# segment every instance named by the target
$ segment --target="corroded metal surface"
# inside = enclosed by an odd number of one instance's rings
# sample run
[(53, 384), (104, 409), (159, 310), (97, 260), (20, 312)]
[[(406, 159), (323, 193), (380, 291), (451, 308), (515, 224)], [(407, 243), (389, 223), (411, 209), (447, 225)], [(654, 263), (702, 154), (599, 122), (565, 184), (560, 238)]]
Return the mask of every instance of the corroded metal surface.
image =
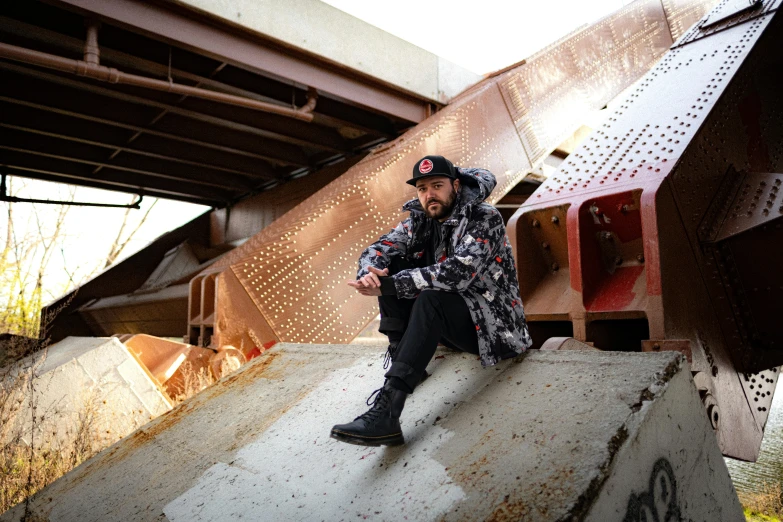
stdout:
[(694, 371), (703, 372), (722, 415), (717, 437), (725, 454), (752, 461), (757, 455), (779, 366), (783, 361), (783, 334), (779, 331), (779, 298), (783, 282), (778, 267), (781, 254), (783, 205), (778, 194), (783, 178), (783, 102), (779, 95), (783, 57), (783, 22), (777, 1), (731, 16), (726, 1), (716, 8), (720, 13), (705, 18), (718, 21), (703, 32), (698, 22), (639, 83), (600, 129), (596, 130), (530, 198), (509, 222), (509, 232), (517, 254), (520, 283), (532, 332), (553, 331), (595, 343), (598, 348), (613, 349), (631, 339), (655, 341), (690, 340)]
[[(243, 311), (224, 312), (230, 305), (219, 302), (214, 306), (215, 318), (209, 325), (202, 320), (210, 313), (193, 311), (202, 321), (190, 328), (213, 332), (212, 344), (256, 345), (276, 339), (295, 342), (348, 342), (376, 315), (374, 301), (357, 296), (344, 282), (355, 276), (356, 258), (364, 247), (399, 221), (401, 205), (415, 194), (404, 185), (414, 161), (427, 154), (443, 154), (458, 165), (486, 167), (498, 176), (498, 186), (489, 201), (496, 202), (580, 124), (586, 111), (598, 109), (647, 71), (673, 42), (662, 4), (652, 0), (638, 0), (610, 16), (557, 42), (517, 67), (486, 79), (398, 140), (374, 152), (340, 177), (208, 269), (203, 275), (225, 271), (214, 283), (236, 279), (258, 309), (247, 313), (261, 315), (268, 326), (267, 332), (252, 331), (242, 332), (230, 325), (242, 316)], [(681, 17), (684, 8), (692, 15), (695, 11), (683, 4), (672, 11)], [(197, 287), (193, 283), (191, 301), (196, 302)]]

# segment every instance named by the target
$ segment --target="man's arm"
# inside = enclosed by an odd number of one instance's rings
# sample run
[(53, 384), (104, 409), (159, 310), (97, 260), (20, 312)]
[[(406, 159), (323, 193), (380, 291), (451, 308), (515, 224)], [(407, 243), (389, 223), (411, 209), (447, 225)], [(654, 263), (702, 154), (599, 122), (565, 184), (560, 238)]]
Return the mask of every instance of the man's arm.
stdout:
[(425, 289), (431, 289), (455, 292), (461, 292), (468, 288), (478, 274), (492, 261), (495, 248), (504, 241), (505, 229), (500, 213), (493, 209), (483, 219), (469, 223), (454, 253), (441, 262), (422, 268), (403, 270), (393, 276), (397, 294), (401, 298), (412, 298)]
[(406, 256), (408, 240), (412, 237), (411, 222), (410, 217), (401, 222), (393, 229), (363, 251), (359, 258), (359, 268), (357, 274), (357, 280), (369, 274), (369, 267), (374, 267), (380, 270), (387, 268), (390, 264), (393, 257), (398, 256)]

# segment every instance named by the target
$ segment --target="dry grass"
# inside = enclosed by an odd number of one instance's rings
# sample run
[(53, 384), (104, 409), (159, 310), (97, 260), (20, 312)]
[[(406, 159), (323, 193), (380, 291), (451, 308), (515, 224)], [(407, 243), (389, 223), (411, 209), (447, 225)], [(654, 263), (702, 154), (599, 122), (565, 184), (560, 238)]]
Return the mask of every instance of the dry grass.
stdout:
[(745, 509), (747, 520), (780, 520), (783, 515), (783, 489), (780, 482), (765, 482), (754, 493), (739, 493), (740, 502)]
[[(0, 369), (0, 514), (21, 502), (26, 502), (35, 493), (127, 434), (103, 431), (98, 426), (103, 402), (94, 390), (85, 390), (75, 422), (70, 417), (71, 426), (63, 427), (66, 437), (45, 436), (35, 427), (57, 415), (55, 411), (41, 411), (35, 399), (29, 400), (35, 395), (36, 380), (32, 378), (36, 369), (46, 357), (46, 350), (37, 354), (20, 372), (17, 365), (10, 364)], [(175, 403), (181, 402), (216, 382), (208, 368), (195, 369), (186, 362), (182, 369), (182, 383), (174, 399)], [(32, 339), (11, 347), (10, 360), (18, 361), (36, 351), (41, 344)], [(23, 415), (33, 419), (33, 431), (22, 429), (19, 420)], [(29, 520), (27, 503), (25, 509), (25, 520)]]
[(173, 403), (176, 405), (214, 384), (216, 380), (213, 376), (209, 368), (205, 367), (196, 368), (190, 361), (184, 361), (179, 370), (182, 376), (181, 383), (174, 388), (174, 393), (170, 393)]

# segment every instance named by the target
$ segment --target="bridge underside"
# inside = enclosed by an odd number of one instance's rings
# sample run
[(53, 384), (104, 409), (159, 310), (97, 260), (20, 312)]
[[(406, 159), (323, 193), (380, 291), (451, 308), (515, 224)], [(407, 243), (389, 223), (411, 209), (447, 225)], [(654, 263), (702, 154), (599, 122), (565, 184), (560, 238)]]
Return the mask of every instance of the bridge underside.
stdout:
[[(12, 60), (0, 60), (0, 67), (12, 81), (0, 84), (2, 150), (5, 172), (41, 178), (71, 172), (78, 183), (137, 183), (122, 190), (169, 196), (222, 207), (165, 236), (50, 308), (68, 304), (52, 326), (51, 335), (133, 333), (185, 336), (190, 343), (216, 348), (231, 345), (248, 354), (277, 342), (348, 343), (377, 313), (372, 302), (354, 296), (343, 282), (354, 275), (357, 252), (398, 221), (402, 204), (413, 195), (400, 190), (415, 159), (437, 152), (464, 166), (482, 166), (496, 173), (499, 184), (489, 201), (503, 206), (525, 204), (509, 221), (526, 310), (537, 345), (552, 336), (572, 336), (606, 350), (681, 351), (690, 358), (700, 392), (724, 454), (747, 460), (756, 459), (783, 354), (783, 338), (776, 327), (780, 278), (775, 261), (780, 255), (783, 111), (778, 94), (783, 66), (779, 0), (723, 2), (706, 15), (710, 3), (640, 0), (466, 90), (445, 107), (311, 58), (311, 83), (280, 76), (295, 63), (271, 72), (215, 43), (228, 32), (191, 14), (177, 13), (197, 35), (213, 34), (200, 45), (187, 30), (167, 33), (132, 18), (142, 3), (72, 1), (47, 4), (37, 19), (22, 6), (3, 6), (3, 41), (48, 53), (80, 57), (84, 18), (101, 20), (101, 62), (135, 74), (168, 78), (170, 56), (173, 81), (312, 112), (312, 122), (180, 96), (106, 84)], [(616, 111), (570, 155), (556, 149), (578, 130), (588, 112), (600, 109), (633, 84)], [(528, 198), (534, 185), (518, 185), (553, 157), (561, 168)], [(293, 50), (266, 45), (294, 60), (304, 58)], [(340, 77), (331, 84), (319, 83), (327, 72)]]

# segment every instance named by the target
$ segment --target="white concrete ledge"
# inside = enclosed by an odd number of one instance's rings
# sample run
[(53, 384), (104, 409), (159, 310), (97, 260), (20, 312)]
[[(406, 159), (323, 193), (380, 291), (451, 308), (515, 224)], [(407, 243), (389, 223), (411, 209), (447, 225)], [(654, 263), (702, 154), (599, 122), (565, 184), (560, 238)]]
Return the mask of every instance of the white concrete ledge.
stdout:
[[(281, 344), (209, 389), (196, 396), (71, 472), (35, 497), (32, 504), (35, 515), (55, 521), (153, 520), (157, 521), (298, 520), (618, 520), (637, 513), (677, 514), (684, 520), (742, 520), (742, 511), (686, 365), (679, 355), (581, 351), (534, 352), (483, 370), (474, 356), (440, 351), (430, 367), (432, 374), (409, 399), (402, 417), (406, 446), (368, 448), (343, 444), (328, 438), (331, 425), (349, 420), (366, 410), (364, 399), (382, 383), (381, 347)], [(11, 511), (0, 520), (17, 520), (18, 511)]]

